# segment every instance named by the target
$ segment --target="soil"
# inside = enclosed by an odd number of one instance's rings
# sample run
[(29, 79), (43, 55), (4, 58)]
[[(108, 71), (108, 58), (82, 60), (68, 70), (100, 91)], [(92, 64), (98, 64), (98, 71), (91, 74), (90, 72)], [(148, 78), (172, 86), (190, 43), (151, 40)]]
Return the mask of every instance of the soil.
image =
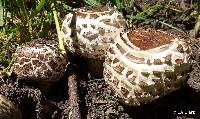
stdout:
[[(185, 84), (178, 90), (151, 103), (143, 106), (135, 107), (128, 106), (121, 103), (112, 95), (111, 91), (106, 84), (102, 78), (96, 78), (88, 73), (87, 64), (87, 60), (82, 58), (73, 56), (72, 60), (69, 59), (75, 68), (75, 72), (78, 77), (78, 90), (80, 105), (81, 117), (84, 119), (152, 119), (200, 119), (200, 97), (199, 88), (194, 87), (190, 85)], [(70, 112), (71, 108), (69, 103), (68, 84), (68, 79), (69, 73), (67, 68), (65, 77), (61, 81), (57, 82), (51, 86), (49, 92), (46, 94), (39, 89), (42, 87), (38, 88), (37, 82), (33, 82), (29, 83), (19, 81), (18, 83), (15, 75), (13, 74), (10, 76), (4, 76), (0, 77), (0, 93), (6, 96), (18, 106), (22, 113), (24, 119), (34, 119), (38, 118), (43, 119), (64, 119), (70, 117)], [(154, 19), (143, 21), (133, 23), (138, 27), (153, 28), (167, 30), (177, 34), (182, 35), (189, 41), (193, 42), (189, 36), (190, 30), (192, 30), (196, 21), (193, 19), (188, 22), (183, 22), (179, 14), (173, 11), (161, 11), (156, 15), (159, 15), (159, 19)], [(193, 65), (188, 77), (189, 80), (197, 79), (195, 84), (198, 84), (199, 79), (200, 69), (198, 65)], [(137, 0), (142, 9), (149, 6), (153, 5), (158, 1), (153, 0), (140, 2), (140, 0)], [(172, 24), (176, 27), (183, 30), (186, 33), (181, 33), (159, 22), (164, 20), (165, 17), (165, 22)], [(195, 54), (193, 59), (198, 63), (199, 62), (199, 58), (198, 54)], [(194, 45), (192, 45), (193, 52), (199, 52), (199, 49)], [(180, 5), (181, 0), (174, 2), (170, 2), (170, 4)], [(190, 3), (185, 3), (185, 7), (191, 6)], [(167, 3), (169, 4), (169, 0)]]

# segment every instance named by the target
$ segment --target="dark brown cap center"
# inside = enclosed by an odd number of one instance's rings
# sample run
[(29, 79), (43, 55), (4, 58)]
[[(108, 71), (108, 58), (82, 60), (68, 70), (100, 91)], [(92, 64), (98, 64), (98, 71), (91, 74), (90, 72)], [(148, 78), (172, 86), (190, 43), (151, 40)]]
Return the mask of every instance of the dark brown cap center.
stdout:
[(153, 29), (145, 29), (139, 28), (133, 31), (131, 31), (128, 33), (127, 34), (128, 37), (130, 42), (142, 50), (147, 50), (165, 45), (170, 43), (175, 39), (175, 35), (173, 35), (169, 33), (166, 32), (166, 33), (159, 31), (157, 31)]

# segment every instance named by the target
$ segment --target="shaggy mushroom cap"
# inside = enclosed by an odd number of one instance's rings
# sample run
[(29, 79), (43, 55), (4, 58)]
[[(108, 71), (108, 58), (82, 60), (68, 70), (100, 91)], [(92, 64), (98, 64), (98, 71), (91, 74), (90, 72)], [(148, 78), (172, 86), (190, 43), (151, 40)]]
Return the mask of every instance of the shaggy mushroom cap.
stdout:
[(13, 72), (17, 75), (18, 79), (20, 79), (28, 81), (56, 81), (61, 79), (62, 78), (63, 78), (66, 66), (67, 66), (67, 62), (65, 57), (59, 52), (58, 44), (56, 42), (50, 41), (44, 41), (44, 39), (39, 39), (35, 41), (27, 43), (17, 48), (15, 53), (14, 54), (14, 61), (12, 66)]
[(6, 97), (0, 94), (0, 118), (3, 119), (21, 119), (22, 117), (21, 112), (14, 103), (13, 103)]
[(72, 13), (67, 14), (64, 19), (62, 26), (62, 35), (63, 35), (66, 48), (67, 49), (71, 52), (85, 57), (88, 58), (96, 59), (100, 59), (100, 60), (105, 58), (105, 51), (108, 46), (108, 43), (110, 43), (114, 42), (114, 37), (115, 39), (116, 35), (123, 31), (126, 27), (125, 20), (123, 16), (116, 8), (110, 7), (102, 7), (104, 8), (96, 9), (77, 8), (72, 15)]
[(114, 92), (119, 99), (129, 105), (135, 105), (135, 106), (148, 103), (162, 96), (167, 94), (176, 89), (180, 87), (185, 78), (181, 77), (190, 69), (191, 59), (191, 48), (183, 39), (176, 35), (166, 32), (157, 30), (149, 29), (145, 29), (139, 28), (132, 31), (124, 32), (117, 36), (113, 45), (112, 43), (106, 53), (106, 60), (104, 64), (104, 76), (105, 80)]

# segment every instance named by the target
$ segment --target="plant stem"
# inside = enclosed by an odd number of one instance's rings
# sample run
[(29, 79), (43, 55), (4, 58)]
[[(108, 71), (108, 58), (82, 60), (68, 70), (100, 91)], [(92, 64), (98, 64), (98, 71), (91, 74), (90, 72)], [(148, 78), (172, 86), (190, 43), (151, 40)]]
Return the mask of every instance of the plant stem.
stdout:
[[(53, 13), (56, 26), (57, 34), (58, 34), (59, 46), (61, 53), (66, 56), (67, 54), (65, 50), (64, 45), (63, 38), (60, 31), (60, 28), (58, 20), (57, 15), (55, 8), (53, 8)], [(53, 7), (54, 7), (54, 6), (53, 5)]]

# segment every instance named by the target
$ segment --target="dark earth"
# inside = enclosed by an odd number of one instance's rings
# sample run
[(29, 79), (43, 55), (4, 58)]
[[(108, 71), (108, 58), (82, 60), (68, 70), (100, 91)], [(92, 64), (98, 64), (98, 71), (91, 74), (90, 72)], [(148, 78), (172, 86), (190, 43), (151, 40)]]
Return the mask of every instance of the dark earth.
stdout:
[[(190, 86), (186, 83), (178, 90), (151, 103), (143, 106), (137, 107), (131, 107), (117, 101), (117, 99), (112, 95), (111, 91), (107, 86), (102, 78), (96, 78), (88, 73), (87, 64), (87, 60), (79, 57), (74, 56), (70, 56), (69, 61), (71, 61), (70, 65), (72, 66), (75, 74), (78, 78), (78, 83), (79, 106), (81, 113), (81, 117), (84, 119), (154, 119), (200, 119), (200, 93), (198, 92), (200, 89), (200, 78), (199, 80), (200, 72), (199, 62), (200, 58), (199, 54), (200, 42), (197, 41), (200, 39), (197, 33), (197, 39), (191, 38), (191, 32), (194, 28), (196, 21), (194, 18), (189, 21), (183, 21), (180, 16), (181, 14), (172, 10), (165, 10), (163, 9), (156, 13), (153, 18), (142, 21), (133, 22), (132, 24), (136, 27), (140, 27), (160, 29), (167, 30), (185, 37), (191, 43), (194, 54), (192, 59), (196, 62), (192, 67), (188, 77)], [(48, 94), (41, 92), (37, 82), (30, 82), (28, 83), (20, 81), (17, 84), (17, 79), (15, 75), (8, 76), (6, 75), (0, 76), (0, 94), (7, 96), (11, 100), (18, 106), (22, 113), (24, 119), (34, 119), (38, 118), (45, 119), (61, 119), (70, 118), (70, 113), (73, 108), (69, 105), (68, 81), (68, 77), (71, 69), (66, 69), (66, 74), (64, 78), (60, 81), (52, 85), (48, 93)], [(192, 4), (190, 0), (186, 1), (182, 0), (178, 0), (174, 1), (166, 1), (161, 4), (167, 4), (184, 9), (194, 9), (193, 6), (196, 1), (194, 0)], [(159, 0), (137, 0), (140, 8), (144, 9), (155, 4)], [(181, 29), (184, 33), (176, 30), (159, 22), (160, 21), (164, 21), (167, 23), (171, 24), (177, 28)], [(83, 4), (78, 5), (78, 1), (73, 3), (68, 3), (75, 7), (79, 7), (83, 5)], [(125, 10), (124, 15), (133, 11), (131, 10)], [(72, 117), (75, 119), (77, 117)]]

